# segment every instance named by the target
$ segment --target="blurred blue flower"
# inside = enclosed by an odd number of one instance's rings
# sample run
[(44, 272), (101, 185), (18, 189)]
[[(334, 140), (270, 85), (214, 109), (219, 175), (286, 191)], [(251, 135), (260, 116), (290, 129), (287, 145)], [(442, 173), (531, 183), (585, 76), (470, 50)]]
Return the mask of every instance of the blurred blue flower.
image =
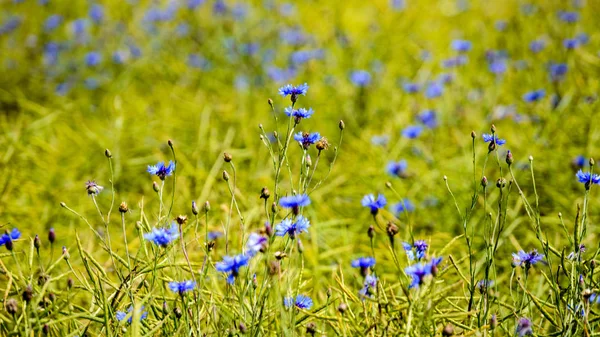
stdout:
[(44, 23), (44, 28), (45, 32), (49, 33), (53, 31), (55, 29), (62, 23), (63, 19), (64, 18), (60, 15), (56, 14), (49, 16)]
[(516, 330), (518, 337), (522, 337), (528, 335), (533, 335), (532, 324), (532, 322), (527, 318), (523, 317), (518, 319)]
[(178, 282), (174, 281), (168, 283), (168, 285), (169, 289), (173, 292), (178, 294), (182, 296), (185, 292), (188, 292), (194, 290), (196, 286), (196, 282), (191, 280), (187, 280), (185, 281)]
[(362, 270), (370, 268), (375, 266), (376, 262), (375, 258), (371, 257), (361, 257), (356, 259), (351, 262), (351, 266), (354, 268), (359, 268)]
[(94, 67), (101, 63), (102, 59), (102, 56), (97, 52), (90, 52), (85, 55), (85, 61), (86, 65), (90, 67)]
[(364, 87), (368, 86), (371, 82), (371, 75), (368, 71), (362, 70), (355, 70), (357, 71), (353, 71), (350, 75), (350, 79), (353, 84), (359, 87)]
[(290, 57), (291, 62), (296, 65), (301, 65), (313, 59), (322, 59), (324, 56), (324, 51), (321, 49), (317, 49), (315, 50), (303, 50), (297, 51), (291, 54)]
[(407, 276), (411, 277), (411, 282), (408, 288), (417, 288), (422, 285), (425, 281), (425, 279), (428, 275), (432, 275), (432, 264), (428, 263), (418, 263), (413, 265), (409, 266), (404, 270)]
[(204, 4), (205, 0), (187, 0), (187, 7), (188, 9), (193, 10), (197, 8), (203, 4)]
[(570, 11), (559, 11), (558, 14), (558, 18), (562, 21), (568, 23), (576, 23), (579, 19), (579, 13)]
[(222, 0), (215, 0), (215, 2), (213, 5), (213, 13), (218, 14), (225, 14), (227, 11), (227, 7), (226, 3)]
[(369, 207), (370, 209), (371, 214), (375, 215), (377, 214), (379, 209), (383, 208), (387, 203), (387, 201), (383, 194), (379, 194), (376, 200), (373, 194), (367, 194), (369, 195), (365, 195), (361, 201), (362, 206), (365, 207)]
[(575, 38), (568, 38), (563, 40), (563, 46), (568, 49), (573, 49), (579, 46), (579, 40), (578, 40)]
[(104, 13), (104, 8), (102, 5), (98, 4), (93, 4), (90, 9), (89, 11), (89, 15), (93, 22), (97, 24), (98, 24), (102, 23), (105, 14)]
[(545, 90), (543, 89), (538, 89), (540, 90), (536, 90), (525, 93), (522, 97), (524, 101), (529, 103), (538, 101), (545, 97)]
[(126, 62), (127, 58), (128, 55), (126, 51), (120, 50), (116, 50), (112, 55), (112, 59), (115, 64), (122, 64)]
[(282, 196), (279, 200), (279, 204), (281, 207), (288, 208), (297, 208), (307, 206), (311, 203), (310, 198), (305, 194), (300, 194), (299, 195), (295, 195), (283, 197)]
[(359, 295), (366, 297), (367, 296), (371, 296), (374, 292), (376, 290), (377, 282), (377, 278), (374, 276), (369, 274), (365, 276), (365, 280), (364, 281), (363, 286), (359, 292)]
[(187, 63), (190, 67), (194, 68), (203, 69), (207, 69), (209, 65), (209, 63), (207, 59), (200, 55), (195, 53), (193, 53), (188, 55), (188, 58)]
[(529, 44), (529, 48), (533, 53), (537, 53), (541, 51), (545, 48), (545, 42), (542, 40), (534, 40)]
[(406, 253), (408, 258), (412, 261), (416, 259), (418, 261), (424, 259), (428, 248), (428, 244), (423, 240), (417, 240), (412, 245), (406, 241), (402, 243), (403, 248)]
[(402, 85), (403, 90), (407, 93), (411, 94), (416, 93), (420, 90), (420, 86), (418, 84), (409, 82), (404, 82)]
[(242, 3), (236, 3), (233, 7), (231, 11), (232, 16), (237, 20), (242, 20), (246, 18), (248, 14), (249, 10), (248, 6), (246, 4)]
[(283, 16), (291, 16), (296, 12), (296, 8), (294, 4), (290, 3), (284, 3), (279, 6), (279, 13)]
[(74, 20), (71, 24), (73, 34), (80, 37), (85, 35), (87, 31), (88, 24), (88, 20), (84, 18), (79, 18), (81, 19)]
[(470, 41), (466, 40), (452, 40), (451, 45), (452, 49), (458, 52), (466, 52), (470, 51), (472, 47), (472, 43)]
[(296, 46), (301, 45), (305, 43), (307, 38), (305, 34), (303, 33), (301, 29), (297, 28), (294, 28), (290, 29), (282, 30), (279, 35), (280, 39), (287, 44), (290, 45)]
[(164, 162), (160, 162), (156, 164), (158, 165), (148, 165), (147, 170), (148, 173), (158, 176), (161, 180), (165, 180), (166, 177), (172, 175), (175, 170), (175, 164), (173, 161), (169, 161), (169, 164), (167, 165), (166, 166)]
[(568, 70), (568, 68), (567, 64), (562, 63), (556, 64), (554, 63), (549, 66), (550, 77), (552, 81), (558, 81), (563, 79), (566, 74)]
[(55, 93), (60, 96), (64, 96), (70, 91), (71, 87), (71, 85), (67, 82), (62, 82), (57, 85), (55, 89)]
[(505, 144), (507, 142), (503, 139), (499, 139), (496, 134), (488, 134), (484, 133), (483, 135), (482, 133), (482, 137), (484, 141), (484, 142), (488, 143), (493, 141), (496, 145), (501, 146)]
[(423, 130), (423, 126), (419, 125), (411, 125), (406, 127), (405, 127), (402, 132), (402, 136), (406, 138), (412, 139), (417, 138), (421, 134)]
[(430, 99), (438, 97), (442, 95), (443, 93), (443, 87), (440, 83), (436, 82), (432, 82), (430, 83), (429, 83), (425, 91), (425, 96)]
[(17, 16), (11, 16), (1, 25), (0, 26), (0, 35), (8, 34), (16, 30), (20, 25), (22, 21), (21, 17)]
[(210, 231), (209, 233), (208, 231), (207, 237), (209, 241), (213, 241), (223, 236), (223, 233), (218, 231)]
[(248, 265), (250, 258), (251, 257), (243, 254), (240, 254), (232, 257), (230, 256), (224, 256), (223, 261), (216, 263), (215, 267), (217, 271), (222, 272), (229, 273), (227, 280), (227, 283), (232, 284), (234, 283), (235, 279), (239, 274), (239, 270), (240, 268)]
[(181, 23), (177, 25), (176, 30), (176, 35), (180, 37), (184, 37), (188, 36), (190, 29), (190, 28), (189, 24), (185, 23)]
[(386, 146), (389, 142), (389, 138), (391, 138), (387, 135), (375, 135), (371, 137), (371, 143), (374, 145), (382, 146)]
[(167, 247), (170, 243), (179, 238), (179, 233), (177, 225), (174, 221), (169, 228), (158, 228), (154, 227), (150, 233), (144, 234), (144, 238), (149, 241), (153, 242), (153, 243), (162, 247)]
[(298, 141), (303, 148), (307, 149), (313, 144), (320, 140), (321, 138), (320, 134), (317, 132), (312, 133), (304, 132), (299, 132), (293, 136), (294, 140)]
[(386, 169), (386, 171), (389, 175), (403, 178), (406, 177), (406, 171), (408, 167), (407, 161), (405, 160), (401, 160), (397, 162), (392, 161), (388, 162)]
[(84, 80), (84, 84), (86, 88), (90, 90), (94, 90), (98, 88), (99, 87), (99, 83), (98, 80), (92, 77), (89, 77)]
[(575, 38), (579, 43), (580, 45), (584, 45), (588, 43), (589, 41), (589, 36), (585, 33), (583, 32), (576, 35)]
[(289, 309), (293, 306), (297, 307), (297, 308), (305, 310), (309, 310), (312, 307), (313, 303), (312, 299), (310, 297), (300, 294), (298, 294), (294, 301), (293, 297), (285, 297), (284, 300), (284, 306)]
[[(133, 310), (133, 306), (130, 306), (126, 312), (121, 311), (117, 311), (115, 316), (117, 320), (121, 322), (124, 320), (128, 313), (131, 313)], [(143, 305), (140, 309), (140, 315), (139, 319), (140, 321), (145, 319), (146, 318), (148, 313), (146, 311), (142, 311), (144, 310), (144, 306)], [(127, 319), (127, 323), (130, 324), (132, 323), (133, 316), (131, 316)]]
[(505, 60), (494, 60), (489, 66), (489, 70), (493, 73), (497, 75), (500, 75), (506, 72), (507, 68), (507, 66)]
[(292, 240), (299, 234), (303, 232), (307, 232), (310, 226), (310, 222), (304, 217), (300, 215), (295, 220), (293, 223), (290, 219), (285, 219), (280, 222), (275, 228), (276, 234), (278, 236), (284, 236), (287, 234)]
[(403, 201), (397, 203), (392, 206), (392, 212), (397, 216), (398, 216), (403, 212), (412, 212), (416, 209), (414, 205), (409, 199), (405, 198), (404, 197)]
[(306, 118), (310, 118), (314, 113), (313, 109), (309, 108), (308, 110), (304, 108), (294, 109), (292, 107), (288, 107), (284, 109), (285, 114), (290, 117), (294, 117), (298, 119)]
[(398, 11), (404, 10), (406, 6), (406, 0), (390, 0), (390, 4), (393, 10)]
[(512, 253), (513, 261), (513, 266), (521, 266), (527, 268), (531, 267), (539, 262), (543, 262), (544, 255), (538, 253), (535, 248), (528, 253), (522, 250), (516, 253)]
[(275, 82), (284, 82), (288, 81), (296, 76), (297, 71), (293, 68), (286, 68), (288, 69), (270, 66), (266, 70), (267, 75)]
[(259, 251), (260, 252), (264, 251), (267, 246), (268, 242), (267, 238), (259, 234), (253, 232), (253, 233), (250, 234), (246, 243), (247, 255), (252, 256), (256, 255)]
[(494, 24), (495, 29), (500, 32), (504, 32), (508, 25), (508, 22), (505, 20), (497, 20)]
[(438, 123), (437, 124), (437, 119), (436, 112), (433, 110), (423, 110), (417, 117), (417, 119), (428, 128), (432, 129), (436, 127)]
[(586, 158), (582, 155), (577, 155), (572, 161), (573, 166), (577, 168), (582, 168), (585, 166), (586, 162)]

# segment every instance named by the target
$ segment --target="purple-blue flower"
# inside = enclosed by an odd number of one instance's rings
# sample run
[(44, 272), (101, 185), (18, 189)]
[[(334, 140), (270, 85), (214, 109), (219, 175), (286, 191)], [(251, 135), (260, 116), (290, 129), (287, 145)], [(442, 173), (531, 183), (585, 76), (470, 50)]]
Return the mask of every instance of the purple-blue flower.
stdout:
[(420, 90), (420, 86), (418, 84), (409, 82), (406, 82), (402, 84), (402, 87), (405, 92), (411, 94), (416, 93)]
[(458, 52), (466, 52), (470, 51), (472, 47), (472, 43), (470, 41), (466, 40), (452, 40), (451, 45), (452, 49)]
[(266, 248), (268, 243), (268, 239), (265, 237), (259, 234), (255, 233), (251, 233), (248, 238), (247, 242), (246, 243), (247, 255), (252, 256), (256, 255), (259, 252), (263, 252)]
[(211, 231), (207, 234), (209, 242), (210, 241), (213, 241), (223, 236), (223, 233), (218, 231)]
[(481, 135), (485, 143), (494, 142), (496, 145), (501, 146), (503, 145), (507, 142), (503, 139), (499, 139), (496, 134), (487, 134), (485, 133)]
[(543, 262), (544, 256), (543, 254), (539, 254), (535, 248), (528, 253), (522, 250), (516, 253), (512, 253), (513, 259), (513, 266), (521, 266), (527, 268), (531, 267), (539, 262)]
[(379, 209), (383, 208), (387, 203), (387, 201), (383, 194), (379, 194), (376, 200), (373, 194), (367, 194), (369, 195), (365, 195), (361, 201), (361, 203), (363, 207), (369, 207), (371, 212), (371, 214), (375, 215), (377, 214)]
[(57, 28), (63, 21), (63, 17), (61, 15), (55, 14), (50, 16), (49, 16), (44, 23), (44, 28), (45, 32), (49, 33), (50, 32)]
[(285, 219), (280, 222), (275, 228), (276, 233), (274, 233), (278, 236), (284, 236), (287, 234), (292, 240), (297, 235), (303, 232), (307, 232), (310, 226), (310, 222), (306, 218), (302, 216), (298, 216), (293, 223), (291, 219)]
[(524, 318), (519, 318), (517, 325), (516, 332), (519, 337), (522, 337), (528, 335), (532, 335), (533, 333), (532, 327), (532, 323), (529, 318), (522, 317)]
[[(121, 311), (117, 311), (115, 316), (117, 320), (121, 322), (124, 320), (128, 313), (131, 313), (133, 310), (133, 306), (130, 306), (126, 312)], [(146, 311), (142, 311), (144, 310), (144, 306), (142, 306), (139, 311), (140, 315), (139, 319), (140, 321), (146, 318), (148, 313)], [(131, 315), (127, 320), (128, 325), (129, 324), (133, 323), (132, 322), (133, 315)]]
[(542, 40), (534, 40), (529, 44), (529, 48), (533, 53), (537, 53), (541, 51), (545, 48), (545, 42)]
[(85, 62), (87, 66), (92, 67), (97, 66), (102, 60), (102, 56), (97, 52), (90, 52), (85, 55)]
[(575, 38), (568, 38), (563, 40), (563, 46), (567, 49), (574, 49), (579, 46), (579, 40)]
[(506, 72), (507, 69), (506, 62), (505, 60), (494, 60), (489, 66), (489, 71), (497, 75), (500, 75)]
[(524, 101), (529, 103), (538, 101), (545, 97), (545, 91), (544, 89), (540, 89), (538, 90), (530, 91), (523, 95), (523, 97), (522, 97)]
[(430, 83), (429, 83), (425, 91), (425, 96), (430, 99), (438, 97), (442, 95), (443, 93), (443, 87), (440, 83), (436, 82), (432, 82)]
[(294, 140), (298, 141), (301, 146), (305, 149), (307, 149), (313, 144), (320, 140), (321, 138), (320, 134), (317, 132), (312, 133), (304, 132), (299, 132), (293, 136)]
[(552, 81), (558, 81), (563, 79), (566, 74), (568, 70), (568, 65), (563, 63), (555, 64), (554, 63), (549, 66), (550, 77)]
[(288, 84), (280, 88), (279, 89), (279, 94), (284, 97), (288, 96), (289, 94), (292, 98), (292, 101), (295, 102), (295, 98), (299, 95), (306, 95), (307, 91), (309, 87), (306, 83), (303, 84), (295, 86)]
[(350, 79), (353, 84), (359, 87), (365, 87), (369, 85), (371, 81), (371, 75), (368, 71), (362, 70), (355, 70), (357, 71), (353, 71), (350, 75)]
[(232, 257), (230, 256), (224, 256), (223, 261), (216, 263), (216, 271), (222, 272), (229, 273), (227, 280), (228, 284), (233, 284), (236, 278), (239, 274), (239, 269), (242, 267), (247, 266), (251, 256), (243, 255), (245, 254), (240, 254)]
[(297, 308), (305, 310), (309, 310), (312, 307), (313, 303), (312, 299), (310, 297), (300, 294), (296, 296), (295, 301), (293, 297), (288, 297), (284, 298), (284, 306), (289, 309), (293, 306), (297, 307)]
[(90, 17), (94, 23), (98, 24), (102, 23), (102, 22), (104, 18), (104, 8), (103, 6), (98, 4), (94, 4), (90, 9), (89, 14)]
[(419, 125), (411, 125), (406, 127), (405, 127), (402, 132), (402, 136), (406, 138), (412, 139), (416, 138), (421, 134), (423, 130), (423, 126)]
[(21, 235), (20, 231), (16, 228), (14, 228), (9, 232), (7, 231), (6, 233), (1, 236), (0, 237), (0, 246), (6, 245), (7, 250), (12, 251), (13, 245), (13, 240), (14, 240), (18, 239)]
[(169, 164), (167, 165), (166, 166), (164, 162), (160, 162), (156, 164), (158, 165), (149, 165), (147, 169), (147, 172), (151, 174), (156, 175), (162, 180), (165, 180), (166, 177), (172, 175), (175, 170), (175, 164), (173, 161), (169, 161)]
[(158, 228), (154, 227), (150, 233), (144, 234), (144, 238), (149, 241), (153, 242), (153, 243), (162, 247), (167, 247), (170, 243), (179, 238), (179, 233), (177, 223), (173, 222), (170, 228)]
[(371, 296), (376, 288), (377, 284), (377, 278), (374, 276), (369, 274), (365, 276), (365, 281), (364, 279), (363, 287), (359, 292), (360, 295), (365, 297), (370, 296)]
[(392, 206), (392, 212), (397, 216), (398, 216), (403, 212), (412, 212), (416, 209), (414, 205), (409, 199), (405, 198), (402, 201), (397, 203)]
[(177, 282), (175, 281), (169, 282), (168, 286), (171, 291), (180, 295), (182, 295), (186, 292), (193, 291), (196, 286), (196, 282), (191, 280), (187, 280), (185, 281)]
[(386, 169), (386, 171), (389, 175), (403, 178), (407, 176), (406, 171), (408, 167), (407, 161), (405, 160), (401, 160), (397, 162), (392, 161), (388, 162)]
[(351, 266), (354, 268), (367, 269), (372, 267), (375, 266), (376, 262), (375, 258), (371, 257), (361, 257), (356, 259), (351, 262)]
[(575, 12), (567, 11), (559, 11), (558, 14), (559, 19), (564, 22), (569, 23), (574, 23), (578, 21), (579, 19), (579, 13)]
[(582, 168), (585, 166), (586, 162), (586, 158), (582, 155), (577, 155), (572, 161), (572, 165), (577, 168)]
[(292, 107), (288, 107), (284, 109), (285, 114), (290, 117), (293, 117), (299, 120), (303, 118), (310, 118), (314, 113), (313, 109), (309, 108), (308, 110), (304, 108), (294, 109)]
[(423, 110), (417, 117), (417, 118), (422, 124), (431, 129), (435, 128), (437, 125), (437, 119), (436, 112), (433, 110)]
[(426, 254), (428, 247), (427, 243), (423, 240), (417, 240), (411, 246), (411, 244), (407, 242), (403, 242), (402, 245), (407, 255), (408, 259), (412, 261), (416, 259), (418, 261), (424, 258)]
[(596, 174), (593, 174), (589, 172), (584, 172), (580, 169), (576, 174), (577, 180), (581, 183), (586, 184), (587, 188), (591, 184), (600, 184), (600, 175)]
[(411, 277), (411, 282), (408, 288), (417, 288), (424, 283), (427, 276), (432, 274), (432, 265), (428, 263), (418, 263), (405, 268), (405, 272), (407, 276)]
[(288, 208), (293, 208), (291, 209), (307, 206), (311, 203), (310, 198), (305, 194), (297, 194), (299, 195), (295, 195), (283, 197), (282, 196), (279, 200), (279, 204), (281, 207)]

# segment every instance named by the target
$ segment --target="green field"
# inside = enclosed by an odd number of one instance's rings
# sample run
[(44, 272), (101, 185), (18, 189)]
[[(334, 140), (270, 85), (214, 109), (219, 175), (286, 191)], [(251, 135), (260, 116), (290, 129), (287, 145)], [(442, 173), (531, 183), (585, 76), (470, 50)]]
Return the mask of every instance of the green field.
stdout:
[(599, 1), (472, 1), (464, 0), (298, 1), (135, 0), (113, 1), (5, 0), (0, 6), (0, 336), (595, 336), (600, 334), (600, 287), (598, 283), (598, 170), (592, 158), (599, 156), (600, 27), (597, 22)]

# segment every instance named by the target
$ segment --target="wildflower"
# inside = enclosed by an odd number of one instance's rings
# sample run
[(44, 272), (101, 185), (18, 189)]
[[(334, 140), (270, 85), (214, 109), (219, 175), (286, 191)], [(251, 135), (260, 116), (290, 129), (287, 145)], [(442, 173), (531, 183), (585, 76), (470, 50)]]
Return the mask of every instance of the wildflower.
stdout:
[(519, 337), (522, 337), (528, 335), (532, 335), (533, 333), (532, 327), (532, 323), (529, 318), (522, 317), (524, 318), (519, 318), (517, 325), (516, 332)]
[(567, 49), (573, 49), (579, 46), (579, 40), (578, 40), (575, 38), (568, 38), (563, 40), (563, 46)]
[(409, 199), (405, 198), (402, 201), (397, 203), (392, 206), (392, 211), (397, 215), (398, 215), (405, 211), (408, 212), (412, 212), (416, 209), (414, 205)]
[(370, 268), (374, 267), (376, 263), (375, 258), (371, 257), (361, 257), (357, 259), (356, 259), (351, 262), (351, 266), (354, 268), (360, 268), (361, 272), (361, 275), (366, 276), (368, 273)]
[(586, 160), (584, 156), (583, 155), (579, 155), (573, 159), (572, 162), (572, 166), (575, 168), (583, 168), (586, 162)]
[(88, 195), (93, 196), (98, 195), (103, 189), (103, 187), (98, 185), (97, 185), (95, 181), (91, 180), (91, 181), (86, 182), (86, 188)]
[(486, 133), (482, 134), (482, 139), (483, 137), (484, 142), (489, 143), (493, 143), (496, 145), (501, 146), (505, 144), (507, 142), (503, 139), (499, 139), (496, 134), (484, 134)]
[(563, 79), (566, 74), (568, 70), (568, 66), (563, 63), (559, 63), (561, 64), (551, 64), (549, 68), (550, 76), (551, 80), (554, 81), (558, 81)]
[(328, 140), (324, 137), (323, 136), (320, 140), (315, 143), (315, 146), (319, 152), (319, 153), (324, 150), (326, 150), (328, 149), (330, 144), (329, 144)]
[(579, 14), (576, 12), (563, 11), (559, 11), (558, 14), (558, 18), (562, 21), (566, 23), (574, 23), (578, 21), (579, 19)]
[(61, 15), (55, 14), (50, 16), (49, 16), (44, 23), (44, 28), (45, 32), (49, 33), (51, 32), (55, 29), (63, 22), (63, 18)]
[(407, 176), (406, 169), (407, 171), (408, 165), (406, 160), (401, 160), (397, 162), (392, 161), (388, 162), (388, 164), (386, 170), (389, 175), (403, 178)]
[(362, 70), (356, 70), (358, 71), (353, 71), (350, 75), (350, 79), (353, 84), (359, 87), (365, 87), (369, 85), (371, 81), (371, 75), (368, 71)]
[(506, 72), (507, 68), (506, 63), (504, 60), (494, 60), (489, 66), (489, 70), (493, 73), (497, 75), (500, 75)]
[(85, 62), (87, 66), (92, 67), (96, 66), (100, 63), (102, 59), (101, 55), (97, 52), (90, 52), (85, 55)]
[(580, 33), (575, 36), (575, 39), (578, 41), (579, 45), (583, 45), (588, 43), (589, 41), (589, 36), (585, 33)]
[(577, 250), (573, 252), (569, 253), (569, 254), (566, 259), (573, 260), (577, 257), (578, 258), (580, 257), (581, 253), (585, 252), (586, 249), (584, 244), (580, 244)]
[(405, 137), (411, 139), (417, 138), (422, 132), (423, 131), (423, 127), (419, 125), (411, 125), (403, 129), (402, 134)]
[(293, 109), (292, 107), (288, 107), (284, 109), (285, 114), (290, 117), (294, 117), (298, 122), (303, 118), (310, 118), (313, 114), (314, 112), (312, 108), (307, 109), (303, 108), (297, 109)]
[(284, 97), (290, 95), (292, 103), (295, 103), (298, 95), (306, 95), (307, 91), (309, 87), (305, 82), (304, 84), (296, 86), (294, 86), (290, 84), (288, 84), (284, 86), (279, 89), (279, 94)]
[(417, 117), (419, 121), (427, 127), (431, 129), (435, 128), (437, 125), (437, 119), (436, 112), (433, 110), (423, 110)]
[(482, 293), (488, 292), (487, 291), (488, 289), (494, 285), (494, 281), (492, 280), (483, 279), (478, 282), (476, 286), (478, 290)]
[(171, 291), (175, 293), (178, 293), (181, 297), (186, 292), (194, 290), (196, 286), (196, 281), (187, 280), (186, 281), (176, 282), (177, 281), (169, 282), (168, 286)]
[(175, 164), (173, 161), (169, 161), (169, 164), (167, 165), (166, 166), (164, 162), (160, 162), (156, 165), (149, 165), (147, 169), (147, 173), (153, 174), (157, 176), (162, 180), (165, 180), (166, 177), (172, 175), (175, 170)]
[(229, 273), (227, 280), (228, 284), (233, 284), (236, 278), (239, 274), (239, 269), (244, 266), (247, 266), (251, 256), (243, 255), (245, 254), (240, 254), (232, 257), (230, 256), (224, 256), (223, 261), (216, 263), (216, 270), (222, 272)]
[[(118, 311), (116, 313), (116, 319), (121, 322), (124, 320), (128, 313), (131, 313), (133, 310), (133, 306), (130, 306), (127, 311), (128, 312)], [(144, 310), (144, 306), (143, 305), (140, 309), (141, 314), (140, 315), (139, 319), (140, 321), (146, 318), (147, 316), (147, 312), (142, 310)], [(127, 320), (128, 325), (129, 324), (133, 323), (132, 322), (133, 317), (131, 315)]]
[(402, 86), (404, 91), (407, 93), (411, 94), (416, 93), (420, 90), (420, 86), (419, 85), (415, 83), (405, 82)]
[(423, 240), (417, 240), (411, 245), (410, 243), (404, 242), (402, 244), (405, 251), (410, 261), (411, 260), (412, 261), (416, 259), (418, 261), (424, 258), (428, 247), (427, 243)]
[(223, 233), (222, 233), (218, 231), (210, 231), (212, 232), (208, 232), (207, 237), (208, 235), (208, 240), (213, 241), (223, 236)]
[(284, 306), (289, 309), (293, 305), (299, 309), (308, 310), (312, 307), (313, 303), (312, 299), (309, 297), (305, 295), (300, 294), (296, 296), (295, 300), (294, 301), (293, 297), (288, 297), (284, 298)]
[(585, 184), (586, 189), (589, 189), (590, 185), (593, 184), (600, 184), (600, 175), (596, 174), (593, 174), (589, 172), (584, 172), (580, 169), (576, 174), (576, 176), (579, 182)]
[(259, 252), (263, 252), (266, 248), (268, 242), (267, 238), (263, 236), (256, 233), (251, 233), (248, 238), (247, 242), (246, 243), (247, 253), (249, 256), (253, 256), (257, 254)]
[(377, 283), (377, 279), (375, 276), (371, 275), (367, 275), (364, 280), (363, 287), (359, 292), (359, 294), (366, 297), (372, 295), (373, 292), (376, 288)]
[(537, 90), (531, 91), (523, 95), (523, 97), (522, 97), (524, 101), (529, 103), (538, 101), (545, 97), (545, 90), (541, 89), (539, 90)]
[(311, 202), (309, 197), (305, 194), (301, 194), (299, 195), (294, 195), (280, 198), (279, 203), (280, 206), (286, 208), (291, 208), (293, 213), (296, 215), (299, 214), (300, 207), (308, 206)]
[(522, 250), (516, 253), (512, 253), (513, 259), (513, 266), (523, 266), (527, 269), (539, 262), (543, 262), (544, 255), (538, 253), (535, 248), (528, 253)]
[(542, 40), (534, 40), (529, 44), (529, 48), (533, 53), (537, 53), (541, 51), (545, 48), (545, 42)]
[(307, 231), (310, 226), (310, 221), (301, 215), (297, 217), (295, 222), (293, 222), (289, 219), (286, 219), (281, 222), (275, 227), (276, 235), (279, 236), (285, 236), (286, 234), (292, 239), (296, 237), (296, 235)]
[(438, 97), (442, 95), (443, 93), (443, 87), (440, 83), (436, 82), (431, 82), (427, 87), (425, 91), (425, 96), (430, 99)]
[(371, 144), (381, 146), (385, 146), (388, 144), (389, 140), (389, 136), (387, 135), (376, 135), (371, 137)]
[(303, 148), (307, 149), (313, 144), (320, 140), (321, 138), (320, 134), (317, 132), (313, 133), (303, 132), (298, 132), (298, 133), (294, 135), (294, 140), (298, 141)]
[(453, 40), (451, 44), (452, 49), (453, 49), (458, 52), (467, 52), (471, 50), (472, 45), (470, 41), (466, 40)]
[(90, 18), (97, 24), (99, 24), (103, 21), (104, 15), (104, 8), (103, 6), (98, 4), (94, 4), (90, 9), (89, 14)]
[(177, 225), (173, 222), (170, 228), (153, 228), (152, 232), (144, 234), (144, 238), (149, 241), (151, 241), (155, 244), (163, 247), (167, 247), (169, 243), (179, 238), (179, 233)]
[(0, 237), (0, 246), (5, 245), (7, 249), (7, 250), (12, 251), (13, 245), (13, 240), (14, 240), (18, 239), (21, 235), (20, 231), (16, 228), (14, 228), (9, 232), (7, 231), (6, 233), (1, 236)]
[(424, 264), (425, 263), (418, 263), (405, 268), (405, 273), (411, 277), (411, 283), (408, 288), (417, 288), (424, 283), (425, 279), (428, 275), (432, 275), (432, 264), (428, 263)]
[(369, 207), (372, 215), (376, 215), (377, 214), (379, 209), (383, 208), (387, 203), (387, 201), (383, 195), (379, 194), (376, 200), (373, 194), (368, 194), (370, 195), (365, 195), (362, 200), (361, 203), (363, 207)]

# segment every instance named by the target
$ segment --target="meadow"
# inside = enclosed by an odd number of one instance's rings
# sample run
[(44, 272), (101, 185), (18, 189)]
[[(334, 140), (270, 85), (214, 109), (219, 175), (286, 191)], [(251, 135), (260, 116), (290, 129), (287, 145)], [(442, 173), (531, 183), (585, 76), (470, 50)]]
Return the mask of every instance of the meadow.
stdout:
[(458, 0), (296, 1), (152, 0), (98, 1), (7, 0), (0, 5), (0, 336), (600, 336), (598, 186), (600, 179), (594, 158), (599, 156), (600, 37), (596, 17), (599, 1), (478, 1)]

